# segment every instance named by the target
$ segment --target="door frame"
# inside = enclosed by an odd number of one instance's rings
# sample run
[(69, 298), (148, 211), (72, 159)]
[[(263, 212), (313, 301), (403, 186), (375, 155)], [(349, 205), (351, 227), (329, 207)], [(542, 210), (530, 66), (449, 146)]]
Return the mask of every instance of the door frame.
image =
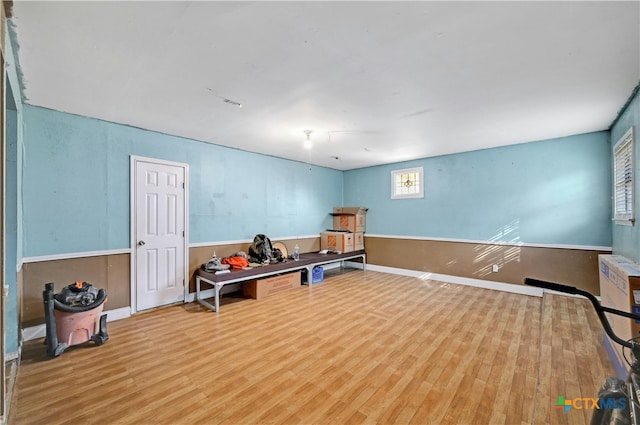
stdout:
[(189, 164), (146, 157), (131, 155), (130, 158), (130, 254), (131, 261), (130, 272), (130, 280), (131, 300), (130, 304), (131, 314), (137, 313), (137, 275), (136, 271), (137, 265), (137, 232), (136, 213), (135, 209), (137, 189), (136, 168), (138, 163), (141, 162), (179, 167), (183, 169), (184, 175), (184, 230), (185, 234), (184, 241), (184, 301), (188, 300), (189, 292), (189, 205)]

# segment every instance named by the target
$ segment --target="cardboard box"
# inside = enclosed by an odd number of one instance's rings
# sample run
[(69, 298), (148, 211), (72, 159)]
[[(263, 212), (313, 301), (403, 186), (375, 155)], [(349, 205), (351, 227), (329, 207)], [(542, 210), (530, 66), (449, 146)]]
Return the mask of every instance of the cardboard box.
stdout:
[(362, 232), (356, 232), (358, 233), (354, 233), (354, 250), (356, 251), (360, 250), (364, 250), (364, 233)]
[[(628, 312), (640, 313), (640, 266), (624, 257), (617, 255), (599, 255), (599, 273), (601, 305)], [(624, 340), (640, 336), (640, 322), (612, 314), (606, 314), (608, 319), (615, 334)], [(611, 343), (616, 349), (620, 363), (627, 365), (622, 356), (622, 347), (616, 343)]]
[(366, 214), (369, 208), (359, 207), (333, 207), (333, 230), (339, 230), (353, 232), (366, 232)]
[(259, 300), (268, 296), (290, 290), (301, 286), (301, 272), (299, 271), (274, 276), (267, 278), (248, 281), (243, 284), (243, 293), (245, 297)]
[(354, 233), (329, 231), (327, 232), (321, 232), (321, 250), (328, 249), (334, 249), (343, 253), (352, 252), (354, 249)]
[(336, 214), (365, 214), (368, 210), (368, 208), (364, 207), (333, 207), (333, 213)]

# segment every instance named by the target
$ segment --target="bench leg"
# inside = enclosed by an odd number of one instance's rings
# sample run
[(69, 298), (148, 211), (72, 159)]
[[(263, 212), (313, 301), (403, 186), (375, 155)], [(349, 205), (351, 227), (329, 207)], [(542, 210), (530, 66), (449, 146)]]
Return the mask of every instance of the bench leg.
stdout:
[(312, 267), (308, 266), (306, 267), (307, 273), (307, 280), (306, 284), (307, 284), (310, 289), (312, 285), (312, 274), (313, 270)]
[(220, 290), (222, 287), (223, 286), (217, 283), (214, 285), (215, 299), (215, 311), (218, 312), (219, 312), (220, 306)]
[[(201, 278), (198, 276), (196, 276), (196, 301), (203, 306), (215, 312), (219, 311), (219, 288), (217, 284), (213, 284), (215, 289), (215, 306), (208, 302), (200, 298), (201, 286)], [(208, 280), (207, 283), (211, 283)]]

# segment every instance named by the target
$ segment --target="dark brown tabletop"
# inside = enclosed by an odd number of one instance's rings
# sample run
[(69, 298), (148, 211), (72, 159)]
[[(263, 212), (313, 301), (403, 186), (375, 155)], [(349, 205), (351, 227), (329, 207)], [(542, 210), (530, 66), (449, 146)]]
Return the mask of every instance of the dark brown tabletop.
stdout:
[(196, 274), (212, 282), (223, 282), (231, 280), (237, 281), (245, 278), (249, 279), (254, 276), (266, 273), (273, 274), (280, 272), (293, 271), (306, 268), (310, 265), (320, 263), (327, 263), (344, 259), (357, 257), (365, 254), (365, 250), (359, 250), (346, 253), (337, 254), (327, 253), (329, 254), (309, 253), (300, 254), (300, 259), (296, 261), (289, 259), (284, 262), (276, 263), (255, 267), (249, 269), (233, 270), (228, 273), (224, 273), (218, 274), (198, 269)]

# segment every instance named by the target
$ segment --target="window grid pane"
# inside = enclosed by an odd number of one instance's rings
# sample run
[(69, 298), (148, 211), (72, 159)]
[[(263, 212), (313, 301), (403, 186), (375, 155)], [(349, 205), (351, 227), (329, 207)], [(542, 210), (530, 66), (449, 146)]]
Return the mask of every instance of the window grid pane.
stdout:
[(614, 151), (614, 220), (633, 220), (634, 184), (633, 144), (633, 134), (631, 130), (616, 144)]
[(391, 199), (412, 198), (423, 198), (424, 194), (423, 171), (422, 167), (400, 170), (391, 171)]
[(396, 175), (396, 181), (395, 186), (397, 195), (405, 195), (416, 194), (420, 193), (420, 181), (418, 173), (402, 173)]

